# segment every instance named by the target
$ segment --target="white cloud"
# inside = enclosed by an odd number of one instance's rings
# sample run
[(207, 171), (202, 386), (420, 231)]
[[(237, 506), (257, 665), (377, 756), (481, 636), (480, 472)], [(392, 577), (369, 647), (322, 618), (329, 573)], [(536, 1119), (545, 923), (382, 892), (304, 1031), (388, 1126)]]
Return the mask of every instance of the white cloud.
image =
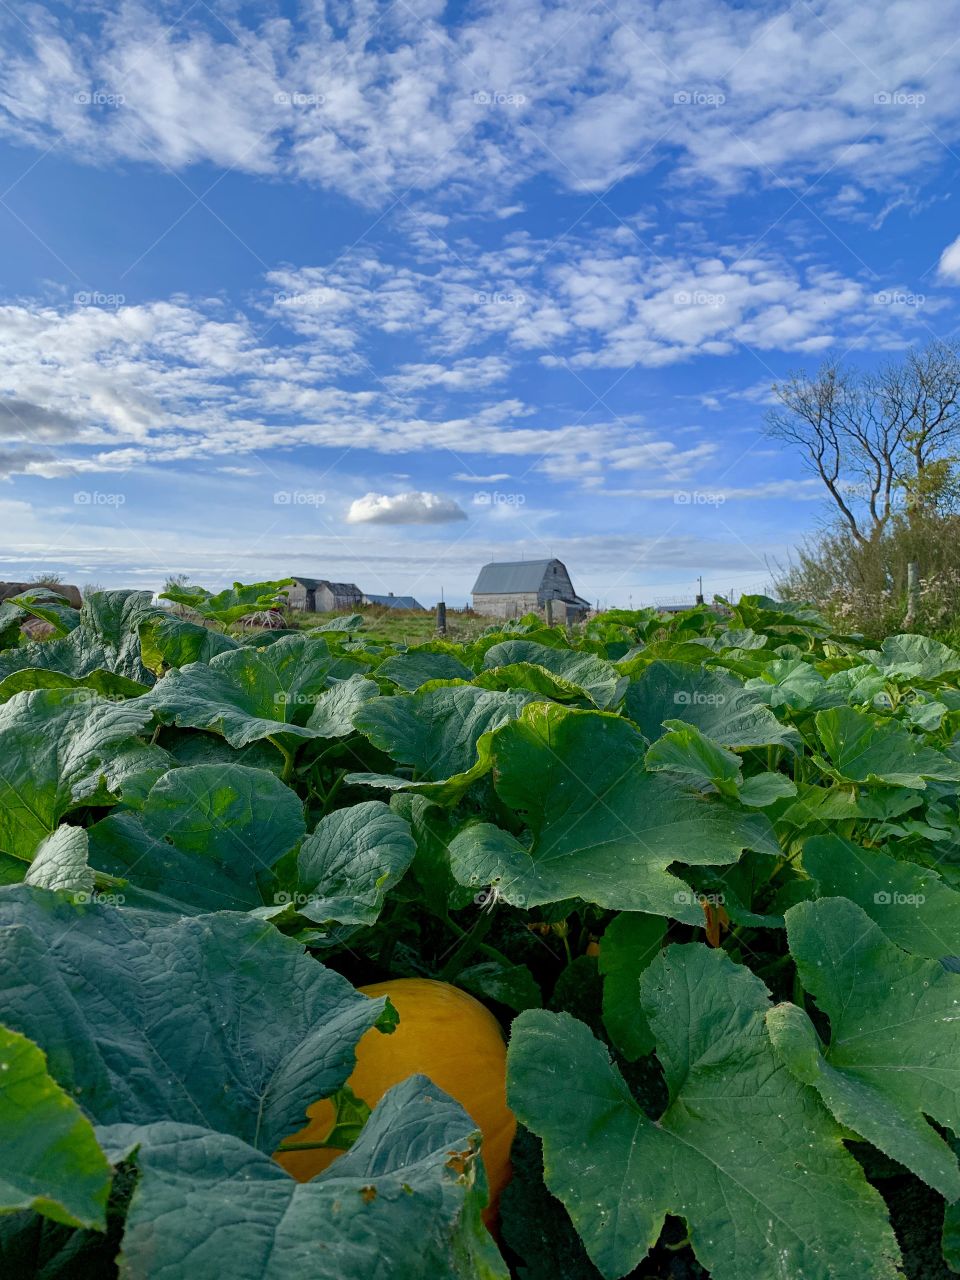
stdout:
[(953, 242), (944, 249), (939, 260), (938, 269), (939, 277), (952, 283), (960, 283), (960, 235)]
[[(1, 125), (9, 136), (44, 147), (55, 139), (71, 154), (99, 164), (119, 157), (181, 169), (203, 162), (259, 174), (288, 175), (338, 189), (364, 203), (382, 207), (408, 190), (443, 192), (449, 200), (509, 212), (511, 193), (539, 171), (571, 190), (603, 191), (618, 179), (668, 162), (679, 179), (731, 191), (751, 183), (795, 185), (811, 172), (830, 174), (842, 208), (857, 210), (850, 184), (884, 190), (941, 162), (960, 134), (960, 0), (921, 0), (887, 6), (880, 24), (872, 7), (828, 0), (816, 6), (745, 7), (734, 0), (698, 0), (658, 7), (636, 0), (585, 11), (578, 0), (507, 0), (449, 21), (439, 5), (310, 9), (309, 25), (225, 4), (195, 7), (170, 23), (128, 0), (112, 0), (76, 16), (37, 10), (21, 47), (8, 50), (0, 80)], [(809, 198), (830, 199), (830, 182)]]
[(412, 491), (392, 496), (371, 492), (352, 502), (346, 518), (349, 523), (418, 524), (438, 524), (467, 519), (466, 514), (455, 501), (427, 492)]

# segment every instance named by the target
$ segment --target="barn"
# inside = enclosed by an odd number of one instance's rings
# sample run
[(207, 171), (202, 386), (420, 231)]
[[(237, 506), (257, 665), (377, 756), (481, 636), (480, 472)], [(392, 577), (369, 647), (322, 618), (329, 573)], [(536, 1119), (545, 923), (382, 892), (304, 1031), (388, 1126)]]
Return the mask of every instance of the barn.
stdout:
[(290, 585), (279, 593), (285, 597), (290, 607), (294, 609), (313, 612), (327, 612), (354, 609), (362, 602), (362, 594), (355, 584), (299, 577), (294, 577)]
[(483, 566), (473, 588), (473, 608), (480, 614), (503, 618), (517, 618), (526, 613), (545, 610), (548, 601), (552, 602), (551, 610), (558, 619), (570, 622), (583, 618), (592, 605), (577, 595), (565, 565), (557, 559), (513, 562), (493, 562)]
[(391, 593), (384, 595), (375, 595), (364, 593), (362, 599), (364, 604), (385, 607), (400, 610), (424, 611), (424, 607), (412, 596), (398, 596)]

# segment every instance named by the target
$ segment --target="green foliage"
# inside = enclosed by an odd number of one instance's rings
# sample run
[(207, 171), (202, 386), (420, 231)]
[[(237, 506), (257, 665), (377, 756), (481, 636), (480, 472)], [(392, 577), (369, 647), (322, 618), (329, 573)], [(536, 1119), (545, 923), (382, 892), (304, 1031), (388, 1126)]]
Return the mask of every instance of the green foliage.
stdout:
[[(833, 632), (817, 610), (760, 596), (670, 617), (616, 610), (571, 631), (532, 617), (443, 640), (357, 614), (294, 633), (229, 634), (231, 620), (275, 598), (279, 583), (220, 592), (173, 587), (197, 621), (154, 607), (143, 593), (92, 593), (78, 612), (38, 592), (0, 614), (0, 638), (42, 610), (62, 633), (40, 645), (5, 639), (0, 652), (0, 1025), (0, 1111), (13, 1155), (0, 1160), (0, 1268), (29, 1280), (117, 1274), (160, 1280), (225, 1271), (247, 1280), (298, 1275), (416, 1280), (575, 1275), (805, 1276), (806, 1280), (893, 1280), (900, 1260), (885, 1201), (914, 1174), (928, 1186), (926, 1239), (938, 1239), (943, 1198), (947, 1259), (960, 1257), (960, 1079), (960, 653), (942, 642), (902, 633), (867, 642)], [(449, 980), (487, 1003), (511, 1033), (509, 1091), (521, 1123), (517, 1181), (504, 1197), (503, 1260), (479, 1221), (486, 1191), (475, 1126), (459, 1105), (418, 1076), (396, 1085), (373, 1111), (349, 1100), (355, 1043), (372, 1025), (389, 1034), (396, 1013), (353, 988), (387, 977)], [(321, 1096), (334, 1097), (348, 1152), (308, 1185), (295, 1184), (270, 1156)]]

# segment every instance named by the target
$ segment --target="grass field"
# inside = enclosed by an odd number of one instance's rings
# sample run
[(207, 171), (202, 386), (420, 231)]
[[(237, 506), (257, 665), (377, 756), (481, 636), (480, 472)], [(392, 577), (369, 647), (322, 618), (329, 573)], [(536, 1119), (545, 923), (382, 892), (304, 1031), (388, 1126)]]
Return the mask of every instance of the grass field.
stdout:
[[(364, 633), (375, 639), (394, 644), (419, 645), (437, 637), (435, 612), (403, 611), (378, 608), (364, 609), (355, 610), (364, 616)], [(495, 620), (468, 613), (448, 612), (446, 639), (460, 643), (469, 642)], [(306, 629), (320, 625), (344, 614), (334, 612), (294, 612), (290, 624)]]

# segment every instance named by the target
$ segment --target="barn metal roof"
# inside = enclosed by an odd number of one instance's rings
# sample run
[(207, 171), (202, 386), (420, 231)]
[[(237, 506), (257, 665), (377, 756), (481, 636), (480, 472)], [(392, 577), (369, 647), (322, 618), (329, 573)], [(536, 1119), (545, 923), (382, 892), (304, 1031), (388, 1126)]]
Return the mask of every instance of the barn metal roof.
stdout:
[(553, 559), (515, 562), (491, 562), (482, 567), (473, 588), (474, 594), (506, 594), (538, 591), (548, 568), (554, 565), (562, 566), (560, 561)]

